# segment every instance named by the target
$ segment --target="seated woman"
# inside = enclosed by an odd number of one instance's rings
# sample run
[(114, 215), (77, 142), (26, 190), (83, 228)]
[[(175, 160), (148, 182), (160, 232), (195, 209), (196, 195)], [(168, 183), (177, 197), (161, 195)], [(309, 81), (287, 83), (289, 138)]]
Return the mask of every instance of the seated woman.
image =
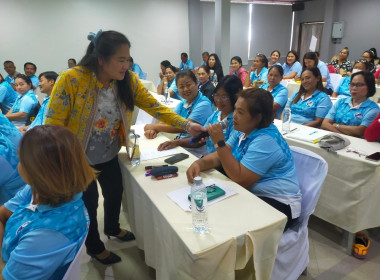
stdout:
[(25, 126), (28, 120), (28, 116), (34, 108), (38, 103), (36, 97), (32, 88), (32, 83), (29, 77), (22, 74), (20, 74), (15, 77), (15, 82), (16, 90), (19, 94), (15, 102), (12, 107), (5, 116), (17, 127)]
[(319, 69), (316, 67), (311, 67), (303, 70), (301, 74), (301, 83), (300, 90), (294, 93), (289, 100), (292, 114), (291, 121), (296, 123), (319, 128), (324, 118), (332, 106), (332, 103), (329, 97), (325, 92), (322, 82), (322, 78)]
[(314, 66), (319, 68), (322, 78), (322, 82), (326, 82), (326, 87), (327, 93), (331, 95), (333, 91), (333, 86), (331, 82), (330, 74), (328, 70), (327, 65), (319, 60), (317, 53), (313, 52), (306, 52), (303, 58), (303, 69)]
[(365, 131), (364, 136), (367, 141), (372, 142), (380, 142), (380, 114), (378, 114), (378, 115), (372, 123), (372, 124), (369, 125)]
[(285, 229), (292, 225), (300, 215), (301, 205), (301, 195), (292, 154), (288, 145), (273, 123), (273, 98), (270, 93), (262, 89), (247, 89), (240, 92), (237, 99), (233, 116), (235, 130), (230, 136), (226, 144), (220, 123), (207, 126), (210, 137), (216, 148), (216, 152), (194, 162), (187, 171), (188, 182), (193, 182), (194, 177), (200, 176), (200, 172), (222, 166), (229, 178), (254, 194), (287, 216), (288, 220)]
[(142, 70), (140, 66), (136, 63), (134, 63), (134, 61), (132, 57), (130, 57), (129, 60), (129, 67), (128, 69), (132, 71), (141, 79), (146, 79), (146, 75)]
[(283, 110), (287, 102), (288, 98), (288, 89), (284, 86), (280, 84), (283, 76), (283, 69), (281, 65), (273, 65), (268, 72), (268, 83), (264, 84), (260, 88), (264, 89), (271, 93), (274, 99), (273, 106), (273, 111), (275, 119), (280, 119)]
[(368, 50), (369, 51), (364, 51), (361, 58), (367, 60), (367, 61), (370, 65), (370, 70), (369, 68), (370, 73), (374, 74), (376, 71), (374, 56), (374, 53), (372, 51)]
[(176, 78), (177, 68), (171, 65), (170, 64), (166, 69), (165, 71), (165, 75), (162, 79), (162, 80), (161, 84), (157, 87), (157, 93), (160, 94), (164, 95), (166, 89), (168, 89), (169, 93), (171, 97), (177, 99), (182, 100), (182, 99), (179, 94), (178, 91), (176, 83)]
[(14, 103), (17, 98), (18, 94), (13, 88), (9, 82), (5, 80), (1, 74), (0, 75), (0, 109), (3, 114), (6, 114), (12, 107)]
[(0, 208), (0, 242), (2, 246), (2, 261), (5, 265), (2, 274), (5, 279), (25, 279), (27, 273), (28, 279), (61, 279), (78, 251), (86, 236), (89, 224), (87, 211), (81, 198), (83, 192), (95, 177), (95, 172), (88, 164), (83, 149), (76, 136), (66, 128), (59, 126), (44, 125), (35, 127), (27, 132), (21, 140), (19, 153), (20, 161), (18, 167), (19, 173), (28, 185), (2, 206)]
[[(237, 98), (236, 94), (244, 88), (239, 78), (233, 75), (227, 75), (219, 82), (215, 90), (214, 99), (214, 104), (216, 105), (217, 109), (206, 121), (204, 125), (205, 127), (209, 124), (214, 124), (222, 121), (226, 119), (229, 124), (227, 128), (223, 129), (223, 133), (226, 139), (228, 139), (233, 130), (233, 112), (235, 103)], [(198, 143), (190, 144), (190, 138), (185, 138), (183, 139), (177, 139), (165, 142), (159, 145), (158, 150), (165, 150), (173, 148), (180, 146), (188, 148), (194, 148), (204, 146), (206, 142), (207, 155), (208, 154), (215, 152), (215, 148), (210, 138), (204, 143)]]
[(248, 77), (245, 81), (244, 87), (258, 87), (265, 83), (267, 83), (268, 65), (268, 60), (265, 55), (261, 54), (257, 54), (253, 62), (253, 64), (248, 73)]
[(379, 64), (380, 62), (380, 60), (377, 54), (377, 52), (376, 48), (370, 48), (369, 51), (371, 51), (373, 54), (374, 62), (375, 66)]
[(349, 85), (351, 81), (351, 77), (352, 73), (355, 73), (361, 71), (369, 71), (370, 64), (369, 66), (369, 64), (366, 60), (363, 59), (355, 61), (354, 66), (352, 72), (349, 72), (347, 76), (341, 78), (341, 79), (338, 85), (334, 91), (332, 95), (332, 97), (336, 97), (340, 98), (351, 97)]
[(371, 97), (376, 93), (374, 76), (370, 73), (365, 71), (361, 71), (353, 74), (352, 73), (350, 87), (351, 97), (344, 98), (337, 101), (323, 120), (321, 128), (326, 130), (356, 137), (363, 137), (365, 130), (375, 119), (379, 112), (379, 107), (376, 103), (369, 99)]
[(167, 67), (171, 65), (171, 63), (167, 60), (163, 60), (165, 61), (161, 61), (160, 66), (161, 71), (159, 73), (159, 79), (157, 85), (157, 87), (161, 84), (162, 80), (165, 75), (165, 71)]
[[(174, 112), (190, 121), (203, 125), (214, 110), (212, 104), (208, 98), (204, 96), (198, 89), (197, 84), (197, 80), (194, 74), (191, 70), (186, 70), (184, 71), (180, 71), (176, 76), (176, 80), (179, 92), (183, 99), (174, 110)], [(148, 139), (152, 139), (156, 137), (159, 132), (178, 133), (176, 139), (190, 138), (190, 134), (180, 129), (161, 123), (157, 124), (148, 124), (144, 126), (145, 135)], [(189, 151), (195, 154), (200, 154), (205, 153), (205, 148), (197, 150), (191, 150)]]
[(335, 69), (335, 73), (340, 74), (343, 76), (347, 75), (347, 74), (352, 72), (352, 65), (350, 61), (348, 61), (349, 49), (346, 47), (344, 47), (336, 58), (334, 57), (329, 64), (330, 65), (332, 65)]
[(18, 154), (19, 142), (22, 138), (22, 134), (18, 130), (1, 112), (0, 114), (0, 164), (1, 168), (0, 177), (0, 206), (2, 205), (11, 198), (21, 189), (25, 186), (25, 183), (18, 172), (17, 167), (19, 161), (18, 158)]
[(282, 66), (284, 71), (284, 75), (283, 79), (292, 79), (296, 77), (301, 75), (302, 67), (302, 66), (298, 61), (298, 55), (296, 51), (292, 50), (287, 53), (286, 61)]
[(274, 65), (280, 65), (280, 66), (282, 65), (278, 62), (280, 57), (281, 56), (279, 51), (278, 50), (274, 50), (274, 52), (273, 50), (270, 56), (270, 60), (268, 64), (268, 68), (272, 67)]
[(210, 80), (210, 69), (205, 65), (203, 66), (198, 67), (197, 72), (197, 74), (199, 82), (198, 87), (201, 93), (205, 96), (212, 102), (213, 102), (213, 96), (215, 88), (213, 84)]
[(222, 79), (224, 76), (223, 69), (219, 58), (217, 54), (213, 53), (209, 56), (207, 66), (217, 75), (217, 79), (218, 81)]
[(234, 75), (238, 77), (241, 81), (244, 86), (244, 84), (246, 79), (248, 75), (248, 74), (247, 70), (243, 67), (242, 66), (242, 60), (239, 56), (235, 56), (231, 58), (230, 64), (231, 70), (229, 73), (229, 75)]

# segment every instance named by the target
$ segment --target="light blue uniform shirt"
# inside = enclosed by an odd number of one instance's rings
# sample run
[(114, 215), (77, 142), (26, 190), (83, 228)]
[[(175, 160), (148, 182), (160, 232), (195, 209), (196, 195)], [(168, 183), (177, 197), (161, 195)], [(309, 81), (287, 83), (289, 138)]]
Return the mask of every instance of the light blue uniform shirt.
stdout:
[[(279, 84), (269, 93), (271, 93), (274, 99), (274, 102), (280, 105), (282, 107), (276, 111), (275, 118), (280, 120), (282, 112), (288, 100), (288, 89), (284, 86), (280, 84)], [(260, 88), (267, 90), (268, 86), (269, 88), (269, 83), (263, 84)]]
[(294, 62), (292, 66), (289, 66), (286, 62), (282, 65), (284, 72), (284, 76), (288, 76), (292, 74), (294, 72), (296, 72), (298, 76), (301, 76), (302, 69), (302, 65), (297, 61), (295, 62)]
[[(190, 119), (202, 125), (204, 125), (206, 121), (209, 117), (214, 111), (213, 105), (210, 100), (206, 97), (198, 90), (198, 94), (194, 101), (189, 105), (186, 100), (184, 100), (178, 104), (174, 110), (174, 112), (178, 114), (182, 117), (186, 119)], [(177, 137), (181, 139), (183, 138), (187, 138), (191, 136), (189, 133), (179, 133)]]
[(5, 117), (1, 112), (0, 114), (0, 133), (1, 133), (7, 137), (16, 147), (18, 147), (20, 139), (22, 138), (22, 135), (20, 131), (15, 127), (13, 123), (11, 123), (7, 117)]
[(267, 82), (268, 68), (264, 67), (263, 67), (258, 75), (257, 74), (257, 70), (256, 70), (253, 72), (251, 72), (250, 77), (251, 83), (252, 83), (257, 80), (260, 80), (265, 82), (266, 84)]
[(182, 60), (179, 66), (180, 69), (183, 70), (194, 69), (194, 65), (193, 62), (189, 59), (185, 62), (187, 63), (183, 63), (183, 62)]
[(4, 78), (6, 82), (7, 81), (9, 83), (13, 83), (14, 85), (14, 78), (12, 78), (8, 75)]
[[(38, 102), (35, 95), (33, 90), (30, 90), (24, 94), (19, 94), (12, 108), (12, 113), (23, 112), (29, 114), (32, 110), (37, 104)], [(17, 127), (23, 126), (26, 124), (27, 118), (23, 118), (25, 119), (15, 120), (11, 122)]]
[(321, 76), (324, 78), (326, 78), (326, 89), (332, 89), (333, 91), (333, 86), (331, 82), (330, 74), (327, 67), (326, 63), (325, 63), (322, 61), (320, 59), (317, 66), (321, 73)]
[(35, 75), (29, 77), (31, 80), (33, 86), (37, 89), (39, 84), (39, 80), (37, 76)]
[(134, 63), (132, 67), (132, 69), (129, 69), (134, 72), (138, 75), (140, 79), (146, 79), (145, 73), (143, 72), (141, 68), (138, 64)]
[(70, 263), (74, 258), (84, 240), (88, 230), (89, 222), (87, 211), (81, 198), (83, 193), (76, 194), (70, 202), (53, 207), (46, 205), (31, 205), (32, 194), (30, 186), (28, 184), (24, 189), (17, 193), (15, 197), (6, 203), (5, 207), (13, 213), (7, 222), (4, 235), (2, 250), (2, 259), (6, 265), (2, 273), (5, 279), (27, 279), (31, 280), (44, 279), (62, 279)]
[(174, 78), (172, 82), (168, 81), (168, 86), (170, 91), (171, 90), (175, 93), (170, 97), (180, 100), (184, 100), (180, 95), (178, 91), (178, 89), (176, 83), (176, 78)]
[(300, 190), (297, 177), (293, 158), (290, 149), (288, 145), (275, 126), (272, 123), (269, 127), (261, 129), (256, 129), (244, 138), (244, 133), (237, 131), (232, 132), (227, 143), (231, 148), (235, 159), (251, 171), (262, 176), (255, 184), (251, 186), (250, 191), (256, 195), (261, 196), (296, 196), (300, 194)]
[(6, 81), (5, 81), (0, 84), (0, 108), (3, 114), (6, 114), (12, 107), (18, 95), (18, 93), (17, 92), (13, 90), (12, 86)]
[[(291, 112), (291, 122), (302, 124), (306, 124), (310, 122), (315, 120), (316, 117), (323, 118), (326, 116), (332, 106), (332, 103), (328, 95), (322, 91), (316, 90), (310, 97), (305, 100), (300, 99), (296, 104), (292, 103), (290, 104)], [(296, 96), (298, 92), (297, 90), (290, 98), (288, 102), (291, 102)]]
[(358, 126), (362, 125), (367, 127), (374, 121), (380, 110), (378, 105), (373, 101), (368, 98), (358, 106), (352, 107), (352, 97), (346, 97), (338, 100), (333, 106), (328, 113), (325, 118), (332, 120), (336, 123), (345, 125), (354, 126)]
[(351, 97), (349, 85), (351, 81), (351, 77), (349, 76), (345, 76), (347, 77), (342, 77), (336, 89), (333, 90), (338, 93), (338, 98), (347, 97)]
[(46, 117), (47, 109), (48, 104), (50, 99), (50, 96), (47, 96), (43, 102), (38, 113), (36, 117), (30, 125), (28, 129), (29, 130), (36, 126), (43, 125)]
[[(233, 125), (233, 112), (231, 112), (227, 117), (228, 123), (229, 123), (228, 127), (223, 130), (223, 133), (226, 141), (228, 140), (230, 135), (233, 130), (234, 132)], [(222, 121), (221, 118), (221, 111), (217, 110), (207, 119), (204, 125), (204, 127), (205, 127), (210, 124), (214, 124)], [(215, 152), (216, 150), (214, 145), (210, 138), (206, 141), (207, 154), (208, 153), (209, 154)]]

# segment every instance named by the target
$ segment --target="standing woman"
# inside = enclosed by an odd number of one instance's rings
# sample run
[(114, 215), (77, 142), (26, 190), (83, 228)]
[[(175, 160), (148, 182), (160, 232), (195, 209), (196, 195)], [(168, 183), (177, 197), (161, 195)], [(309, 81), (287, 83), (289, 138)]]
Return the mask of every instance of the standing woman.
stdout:
[(282, 66), (281, 65), (278, 61), (280, 57), (281, 56), (279, 51), (277, 50), (273, 50), (275, 51), (272, 51), (270, 58), (270, 60), (268, 64), (268, 68), (269, 68), (274, 65), (278, 65)]
[(201, 93), (205, 96), (212, 102), (213, 102), (213, 96), (215, 88), (213, 84), (210, 80), (210, 69), (205, 65), (201, 65), (203, 66), (198, 67), (197, 72), (198, 80), (199, 82), (198, 87)]
[(231, 65), (231, 70), (229, 73), (229, 75), (234, 75), (238, 77), (241, 81), (244, 86), (248, 74), (247, 70), (243, 67), (242, 66), (242, 60), (239, 56), (235, 56), (231, 58), (230, 67)]
[(319, 69), (316, 67), (311, 67), (303, 70), (301, 77), (301, 83), (300, 90), (294, 93), (289, 100), (292, 114), (291, 121), (296, 123), (319, 128), (321, 125), (324, 118), (332, 106), (332, 103), (329, 97), (325, 92), (322, 82), (322, 78)]
[(214, 53), (209, 56), (209, 57), (207, 65), (210, 69), (211, 71), (212, 69), (217, 76), (217, 79), (220, 80), (224, 77), (222, 66), (219, 58), (217, 54)]
[(253, 64), (248, 73), (248, 77), (245, 81), (244, 87), (251, 87), (253, 86), (256, 87), (256, 82), (262, 82), (263, 84), (267, 82), (268, 66), (268, 60), (264, 54), (257, 54), (253, 62)]
[(298, 55), (296, 51), (292, 50), (287, 53), (286, 62), (282, 65), (284, 72), (284, 79), (292, 79), (296, 77), (296, 76), (300, 76), (302, 71), (302, 66), (298, 61)]
[[(128, 70), (130, 54), (130, 41), (121, 33), (114, 31), (103, 32), (99, 30), (98, 34), (90, 33), (88, 37), (91, 41), (84, 56), (77, 66), (62, 72), (52, 92), (45, 124), (58, 124), (66, 127), (76, 134), (83, 148), (92, 167), (99, 171), (98, 176), (104, 199), (104, 233), (124, 241), (135, 239), (133, 233), (119, 227), (119, 218), (123, 186), (120, 168), (117, 155), (122, 145), (126, 145), (131, 124), (134, 104), (158, 119), (175, 127), (194, 134), (198, 134), (205, 129), (197, 124), (188, 122), (160, 103), (150, 95), (134, 73)], [(96, 181), (94, 180), (83, 194), (83, 199), (88, 210), (90, 218), (90, 226), (86, 244), (88, 254), (104, 264), (111, 264), (121, 261), (120, 257), (105, 249), (104, 243), (100, 240), (97, 221), (98, 193)]]

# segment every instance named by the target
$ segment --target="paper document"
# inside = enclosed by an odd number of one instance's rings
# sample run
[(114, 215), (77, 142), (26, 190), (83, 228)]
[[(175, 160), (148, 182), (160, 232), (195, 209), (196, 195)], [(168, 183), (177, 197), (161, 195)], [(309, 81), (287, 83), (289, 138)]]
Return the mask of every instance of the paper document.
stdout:
[(324, 136), (331, 133), (330, 131), (327, 131), (319, 129), (308, 127), (302, 127), (293, 132), (287, 134), (286, 137), (295, 139), (308, 142), (315, 143), (316, 143)]
[(148, 149), (140, 150), (140, 160), (143, 161), (159, 158), (169, 156), (178, 153), (178, 150), (176, 149), (171, 149), (162, 151), (158, 151), (157, 148), (151, 148), (153, 149)]
[[(182, 188), (168, 193), (167, 195), (177, 204), (185, 211), (190, 212), (191, 210), (191, 203), (188, 199), (188, 195), (189, 195), (191, 191), (191, 187), (187, 185), (187, 187)], [(211, 179), (207, 179), (202, 182), (207, 186), (209, 186), (215, 184), (226, 192), (226, 194), (222, 196), (208, 202), (208, 205), (211, 205), (219, 201), (236, 194), (236, 191), (224, 185), (218, 181)]]
[(318, 39), (313, 35), (312, 35), (309, 49), (311, 50), (309, 51), (315, 52)]

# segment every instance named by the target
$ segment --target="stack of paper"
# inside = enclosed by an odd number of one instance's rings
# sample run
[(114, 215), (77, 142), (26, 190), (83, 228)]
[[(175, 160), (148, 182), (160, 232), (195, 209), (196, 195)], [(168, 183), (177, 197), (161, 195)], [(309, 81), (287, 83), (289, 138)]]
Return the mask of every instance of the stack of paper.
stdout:
[(292, 138), (298, 140), (314, 143), (316, 143), (324, 136), (331, 133), (330, 131), (327, 131), (315, 128), (307, 127), (303, 127), (298, 129), (297, 130), (286, 135), (288, 138)]

